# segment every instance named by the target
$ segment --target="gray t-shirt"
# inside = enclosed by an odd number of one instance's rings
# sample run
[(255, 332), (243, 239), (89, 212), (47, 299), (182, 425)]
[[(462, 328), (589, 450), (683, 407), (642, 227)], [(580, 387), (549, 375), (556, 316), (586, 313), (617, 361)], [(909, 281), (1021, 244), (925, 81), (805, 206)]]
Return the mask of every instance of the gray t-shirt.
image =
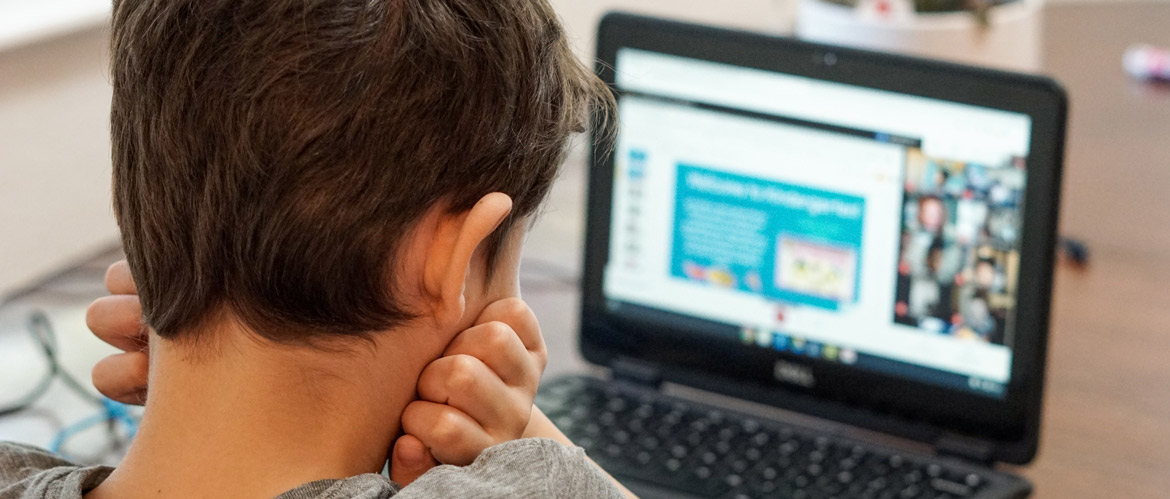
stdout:
[[(280, 495), (278, 499), (338, 499), (343, 498), (450, 499), (455, 497), (476, 499), (501, 498), (621, 498), (620, 492), (586, 457), (581, 448), (569, 448), (549, 439), (521, 439), (500, 444), (485, 450), (474, 463), (465, 467), (444, 465), (433, 468), (407, 487), (401, 487), (379, 474), (366, 474), (340, 480), (323, 480), (308, 483)], [(0, 442), (0, 499), (81, 499), (85, 493), (97, 487), (113, 469), (106, 466), (80, 467), (44, 450), (20, 444)]]

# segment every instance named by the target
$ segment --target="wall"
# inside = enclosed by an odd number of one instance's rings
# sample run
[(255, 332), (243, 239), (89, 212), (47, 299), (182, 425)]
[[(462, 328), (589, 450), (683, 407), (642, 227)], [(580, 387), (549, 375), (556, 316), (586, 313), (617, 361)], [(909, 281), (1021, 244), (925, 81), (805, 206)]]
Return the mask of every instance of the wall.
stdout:
[(769, 31), (773, 31), (789, 25), (791, 6), (790, 0), (735, 0), (730, 2), (705, 0), (550, 0), (562, 17), (567, 31), (579, 53), (584, 56), (593, 54), (593, 34), (600, 19), (606, 11), (615, 10), (664, 16), (679, 19)]
[(63, 37), (0, 51), (0, 295), (66, 263), (92, 253), (115, 242), (117, 234), (109, 199), (110, 165), (108, 118), (111, 90), (107, 78), (106, 31), (92, 28)]

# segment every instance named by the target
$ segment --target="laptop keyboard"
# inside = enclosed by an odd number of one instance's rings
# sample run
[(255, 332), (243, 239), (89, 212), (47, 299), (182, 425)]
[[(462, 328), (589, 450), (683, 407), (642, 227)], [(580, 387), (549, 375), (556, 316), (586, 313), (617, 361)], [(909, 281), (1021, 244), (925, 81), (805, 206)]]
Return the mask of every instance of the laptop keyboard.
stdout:
[(702, 497), (723, 498), (792, 498), (949, 499), (976, 495), (988, 482), (984, 476), (924, 458), (893, 453), (809, 430), (713, 409), (658, 394), (620, 390), (612, 385), (583, 378), (561, 378), (544, 387), (536, 401), (555, 424), (602, 467), (619, 478), (631, 478)]

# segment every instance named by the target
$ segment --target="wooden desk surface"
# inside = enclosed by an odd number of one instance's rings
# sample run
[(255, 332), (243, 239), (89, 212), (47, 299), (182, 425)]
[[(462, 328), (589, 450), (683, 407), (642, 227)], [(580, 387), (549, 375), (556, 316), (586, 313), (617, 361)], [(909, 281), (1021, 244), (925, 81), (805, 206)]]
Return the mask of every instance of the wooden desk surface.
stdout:
[(1137, 41), (1170, 47), (1170, 4), (1070, 6), (1048, 9), (1046, 32), (1046, 66), (1065, 85), (1072, 103), (1062, 209), (1062, 232), (1088, 242), (1093, 258), (1085, 271), (1058, 266), (1051, 333), (1046, 404), (1040, 456), (1024, 473), (1037, 483), (1037, 497), (1170, 497), (1170, 86), (1158, 88), (1131, 82), (1119, 68), (1121, 55), (1128, 45)]
[[(1062, 208), (1062, 233), (1087, 241), (1092, 251), (1091, 264), (1081, 271), (1065, 265), (1057, 268), (1042, 447), (1035, 463), (1018, 471), (1034, 481), (1038, 498), (1111, 497), (1170, 498), (1170, 87), (1158, 89), (1131, 82), (1121, 69), (1121, 57), (1128, 44), (1142, 42), (1170, 47), (1170, 4), (1132, 4), (1128, 5), (1081, 5), (1049, 7), (1046, 14), (1046, 68), (1066, 85), (1072, 104)], [(535, 259), (579, 265), (583, 202), (584, 157), (576, 155), (555, 192), (550, 212), (532, 236), (528, 254)], [(584, 368), (575, 350), (576, 295), (571, 289), (531, 288), (525, 295), (540, 317), (550, 346), (550, 376)]]

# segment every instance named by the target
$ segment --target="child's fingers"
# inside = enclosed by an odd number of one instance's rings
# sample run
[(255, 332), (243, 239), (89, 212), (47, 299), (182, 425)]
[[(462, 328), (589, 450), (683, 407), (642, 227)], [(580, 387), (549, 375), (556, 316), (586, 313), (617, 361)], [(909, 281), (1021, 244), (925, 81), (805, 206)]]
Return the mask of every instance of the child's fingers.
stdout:
[(524, 301), (518, 298), (508, 298), (491, 303), (484, 309), (478, 317), (476, 323), (481, 324), (493, 322), (501, 322), (509, 325), (520, 339), (526, 349), (536, 355), (539, 360), (542, 370), (547, 360), (547, 351), (537, 318), (531, 309)]
[(99, 298), (90, 305), (86, 313), (86, 324), (96, 336), (111, 345), (124, 351), (131, 352), (143, 350), (147, 346), (148, 336), (147, 331), (142, 322), (140, 301), (136, 295), (115, 295)]
[(439, 464), (431, 454), (423, 442), (413, 435), (406, 434), (398, 438), (395, 442), (391, 455), (390, 476), (393, 481), (399, 485), (406, 486), (412, 483), (425, 473)]
[(109, 356), (100, 360), (93, 369), (92, 373), (93, 383), (100, 393), (113, 400), (131, 405), (143, 405), (146, 399), (148, 368), (149, 361), (148, 356), (145, 352), (130, 352)]
[(442, 463), (463, 466), (472, 463), (482, 450), (492, 445), (494, 441), (478, 423), (465, 413), (448, 405), (424, 401), (414, 401), (407, 406), (402, 417), (403, 432), (418, 438), (431, 452), (435, 459)]
[(538, 384), (543, 367), (521, 341), (519, 337), (510, 326), (502, 322), (495, 321), (475, 326), (457, 335), (448, 346), (444, 356), (467, 355), (480, 360), (500, 377), (507, 385), (515, 387), (530, 386)]
[(107, 288), (111, 293), (116, 295), (131, 294), (137, 294), (136, 285), (133, 280), (128, 264), (124, 259), (111, 265), (107, 270), (105, 277), (105, 283)]
[[(468, 415), (490, 434), (509, 439), (522, 432), (530, 416), (531, 401), (535, 388), (528, 394), (509, 388), (496, 374), (477, 358), (465, 355), (455, 355), (438, 359), (425, 368), (419, 379), (418, 392), (422, 400), (440, 404), (446, 404)], [(527, 394), (528, 400), (522, 399)]]

